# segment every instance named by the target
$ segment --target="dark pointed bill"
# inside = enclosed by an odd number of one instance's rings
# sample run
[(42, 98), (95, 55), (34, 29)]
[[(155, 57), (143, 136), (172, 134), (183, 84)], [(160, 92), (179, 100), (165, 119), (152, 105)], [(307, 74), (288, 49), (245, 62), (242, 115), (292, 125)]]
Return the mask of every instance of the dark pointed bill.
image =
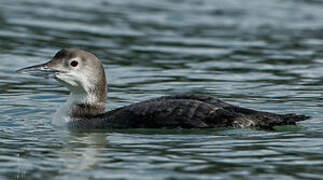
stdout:
[(40, 76), (48, 78), (53, 76), (51, 75), (56, 75), (54, 74), (60, 71), (53, 69), (49, 68), (47, 63), (44, 64), (36, 65), (20, 69), (15, 72), (23, 73), (27, 73), (34, 76)]

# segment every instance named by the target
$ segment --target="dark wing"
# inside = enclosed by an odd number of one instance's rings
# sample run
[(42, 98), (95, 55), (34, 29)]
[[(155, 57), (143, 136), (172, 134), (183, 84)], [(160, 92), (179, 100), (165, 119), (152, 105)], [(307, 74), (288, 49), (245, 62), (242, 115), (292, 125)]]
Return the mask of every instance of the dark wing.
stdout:
[(258, 111), (229, 104), (211, 96), (196, 94), (198, 95), (187, 95), (167, 96), (159, 98), (161, 99), (174, 99), (172, 98), (181, 99), (192, 99), (204, 102), (205, 103), (211, 104), (218, 107), (222, 107), (228, 114), (232, 114), (235, 118), (233, 122), (232, 126), (237, 127), (256, 127), (268, 129), (272, 129), (273, 126), (284, 125), (296, 125), (297, 122), (306, 120), (311, 118), (310, 116), (291, 114), (279, 114), (261, 111)]
[(166, 96), (145, 101), (138, 103), (113, 110), (97, 116), (95, 120), (90, 122), (95, 122), (91, 127), (98, 128), (203, 128), (226, 127), (256, 127), (270, 129), (276, 125), (293, 125), (297, 122), (310, 118), (307, 116), (291, 114), (282, 115), (278, 114), (253, 110), (232, 105), (210, 96), (202, 95), (178, 95), (176, 96)]
[(104, 114), (104, 117), (107, 121), (107, 126), (114, 128), (205, 128), (220, 127), (231, 126), (233, 118), (233, 114), (226, 111), (219, 107), (201, 101), (188, 99), (169, 99), (157, 99), (146, 101), (117, 109), (111, 111)]

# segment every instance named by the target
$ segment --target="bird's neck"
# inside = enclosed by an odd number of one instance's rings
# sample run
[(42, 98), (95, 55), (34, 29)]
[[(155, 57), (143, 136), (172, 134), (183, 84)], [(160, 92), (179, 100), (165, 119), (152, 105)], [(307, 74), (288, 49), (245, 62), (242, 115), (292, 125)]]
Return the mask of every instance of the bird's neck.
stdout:
[(56, 111), (54, 119), (54, 124), (60, 125), (61, 124), (67, 123), (71, 121), (78, 121), (76, 120), (92, 117), (96, 115), (101, 114), (105, 112), (106, 100), (106, 98), (103, 99), (99, 97), (94, 94), (82, 93), (71, 93), (66, 102)]

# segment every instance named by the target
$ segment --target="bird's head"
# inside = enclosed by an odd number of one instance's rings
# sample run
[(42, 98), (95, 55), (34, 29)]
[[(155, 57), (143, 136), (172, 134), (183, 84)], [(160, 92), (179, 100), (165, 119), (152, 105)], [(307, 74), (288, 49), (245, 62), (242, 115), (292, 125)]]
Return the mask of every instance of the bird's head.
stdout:
[(28, 67), (18, 70), (18, 72), (27, 72), (33, 74), (31, 75), (43, 76), (56, 79), (60, 84), (64, 86), (70, 90), (72, 95), (93, 95), (93, 96), (97, 102), (106, 102), (107, 84), (104, 69), (101, 63), (96, 56), (88, 52), (82, 50), (76, 49), (63, 49), (58, 52), (55, 55), (49, 62), (42, 64)]

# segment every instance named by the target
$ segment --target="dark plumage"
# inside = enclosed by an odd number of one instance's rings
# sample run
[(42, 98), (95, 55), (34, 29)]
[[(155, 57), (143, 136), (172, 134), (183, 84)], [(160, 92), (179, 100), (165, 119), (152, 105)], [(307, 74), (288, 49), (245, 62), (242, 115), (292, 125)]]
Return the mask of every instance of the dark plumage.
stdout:
[(120, 108), (99, 115), (80, 118), (69, 123), (69, 127), (78, 128), (105, 128), (114, 129), (137, 128), (205, 128), (228, 127), (240, 128), (251, 127), (269, 129), (279, 125), (295, 125), (296, 123), (310, 118), (309, 116), (290, 114), (278, 114), (253, 110), (232, 105), (210, 96), (202, 95), (178, 95), (176, 96), (167, 96), (153, 99), (141, 102)]

